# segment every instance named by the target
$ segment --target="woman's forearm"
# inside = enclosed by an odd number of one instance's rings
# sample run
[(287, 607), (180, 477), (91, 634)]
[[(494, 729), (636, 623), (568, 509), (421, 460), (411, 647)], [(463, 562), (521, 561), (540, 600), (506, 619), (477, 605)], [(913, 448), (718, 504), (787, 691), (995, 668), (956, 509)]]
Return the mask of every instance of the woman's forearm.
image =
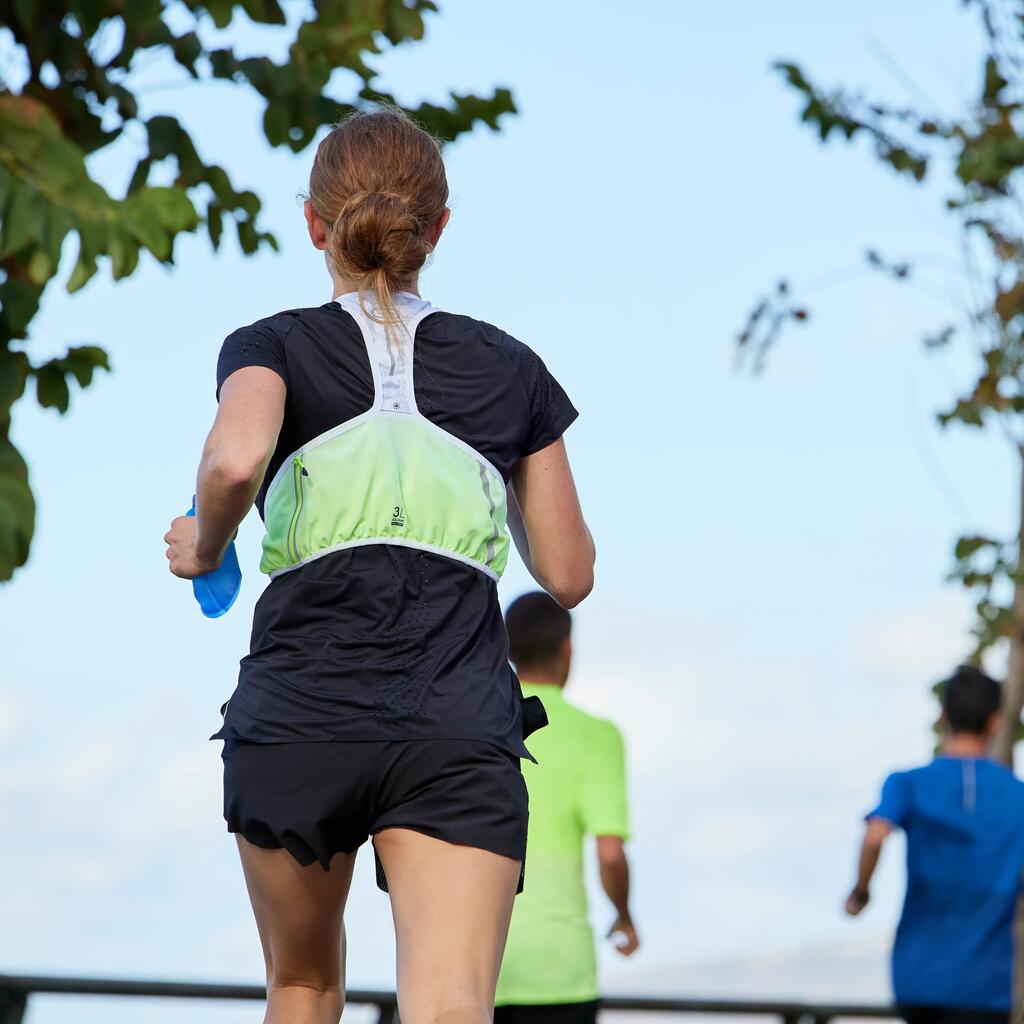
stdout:
[(518, 552), (527, 570), (533, 575), (534, 571), (529, 540), (519, 504), (514, 489), (510, 486), (507, 490), (507, 521), (509, 529)]
[(255, 499), (277, 442), (283, 418), (286, 391), (282, 378), (273, 371), (262, 367), (244, 367), (233, 374), (222, 384), (217, 417), (205, 444), (197, 480), (196, 523), (194, 554), (197, 562), (212, 567), (218, 566), (227, 547)]
[(265, 465), (253, 469), (235, 467), (218, 455), (217, 451), (208, 446), (200, 466), (197, 479), (195, 552), (197, 560), (212, 567), (219, 566), (225, 551), (252, 505), (262, 481)]

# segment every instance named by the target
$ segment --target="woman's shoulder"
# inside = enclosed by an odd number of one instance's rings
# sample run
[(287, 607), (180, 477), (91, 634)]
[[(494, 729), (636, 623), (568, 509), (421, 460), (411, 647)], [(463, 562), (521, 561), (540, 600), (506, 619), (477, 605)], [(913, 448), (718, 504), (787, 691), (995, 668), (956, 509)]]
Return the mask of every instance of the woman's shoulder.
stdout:
[(470, 316), (437, 309), (425, 324), (426, 332), (434, 339), (463, 343), (470, 341), (491, 349), (511, 365), (513, 369), (520, 371), (533, 366), (540, 359), (529, 346), (496, 325)]
[[(462, 360), (469, 360), (468, 352), (488, 354), (477, 362), (482, 371), (503, 380), (512, 393), (517, 393), (529, 420), (526, 439), (519, 455), (532, 454), (556, 440), (575, 419), (578, 413), (562, 387), (552, 375), (539, 355), (529, 346), (493, 324), (469, 316), (437, 311), (437, 315), (428, 317), (423, 324), (429, 338), (442, 343), (441, 347), (434, 350), (434, 362), (440, 364), (441, 360), (460, 351)], [(459, 350), (446, 350), (446, 342), (459, 342)]]
[(289, 367), (295, 358), (302, 359), (307, 346), (300, 345), (297, 351), (290, 340), (296, 338), (296, 329), (302, 327), (301, 334), (316, 343), (317, 338), (328, 339), (335, 334), (340, 324), (343, 330), (348, 318), (334, 302), (317, 307), (306, 307), (284, 310), (242, 326), (231, 332), (222, 343), (217, 365), (217, 384), (218, 394), (223, 383), (234, 372), (245, 367), (258, 366), (274, 370), (289, 384)]
[(226, 342), (236, 342), (252, 337), (258, 337), (272, 342), (283, 343), (291, 332), (297, 327), (303, 324), (313, 326), (321, 323), (345, 321), (347, 317), (336, 303), (332, 302), (318, 306), (300, 307), (283, 310), (261, 318), (237, 328), (228, 334)]

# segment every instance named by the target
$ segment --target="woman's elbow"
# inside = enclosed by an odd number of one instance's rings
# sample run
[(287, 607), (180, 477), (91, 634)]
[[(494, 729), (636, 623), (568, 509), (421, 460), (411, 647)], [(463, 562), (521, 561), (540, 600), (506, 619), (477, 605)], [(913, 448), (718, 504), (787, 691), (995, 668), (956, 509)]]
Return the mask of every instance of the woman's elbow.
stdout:
[(231, 489), (247, 489), (262, 480), (268, 459), (268, 453), (254, 450), (239, 449), (229, 451), (208, 450), (206, 460), (207, 472), (224, 486)]
[(570, 610), (579, 605), (592, 591), (594, 584), (594, 573), (592, 568), (586, 572), (577, 573), (563, 580), (549, 581), (547, 588), (551, 596), (565, 609)]

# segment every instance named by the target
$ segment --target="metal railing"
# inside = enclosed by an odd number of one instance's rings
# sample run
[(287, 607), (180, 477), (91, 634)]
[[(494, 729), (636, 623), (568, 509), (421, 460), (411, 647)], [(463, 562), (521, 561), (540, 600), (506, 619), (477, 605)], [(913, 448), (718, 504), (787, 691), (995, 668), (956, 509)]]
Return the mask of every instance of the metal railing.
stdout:
[[(266, 989), (259, 985), (21, 976), (0, 976), (0, 1024), (22, 1024), (30, 995), (47, 994), (202, 999), (213, 1000), (265, 1000)], [(601, 1008), (612, 1011), (751, 1016), (772, 1016), (784, 1024), (826, 1024), (839, 1018), (858, 1019), (896, 1020), (895, 1011), (890, 1007), (879, 1006), (815, 1004), (798, 1002), (722, 1000), (644, 997), (609, 996), (601, 1001)], [(377, 1024), (399, 1024), (396, 997), (393, 992), (352, 989), (346, 992), (346, 1004), (374, 1006), (378, 1012)]]

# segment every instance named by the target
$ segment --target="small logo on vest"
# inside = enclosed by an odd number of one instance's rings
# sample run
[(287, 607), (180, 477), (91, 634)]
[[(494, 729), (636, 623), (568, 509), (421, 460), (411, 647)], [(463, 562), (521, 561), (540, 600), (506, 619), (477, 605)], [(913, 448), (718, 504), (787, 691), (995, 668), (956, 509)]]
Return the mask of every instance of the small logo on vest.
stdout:
[(400, 506), (395, 506), (392, 513), (391, 525), (400, 528), (404, 528), (405, 524), (405, 510)]

